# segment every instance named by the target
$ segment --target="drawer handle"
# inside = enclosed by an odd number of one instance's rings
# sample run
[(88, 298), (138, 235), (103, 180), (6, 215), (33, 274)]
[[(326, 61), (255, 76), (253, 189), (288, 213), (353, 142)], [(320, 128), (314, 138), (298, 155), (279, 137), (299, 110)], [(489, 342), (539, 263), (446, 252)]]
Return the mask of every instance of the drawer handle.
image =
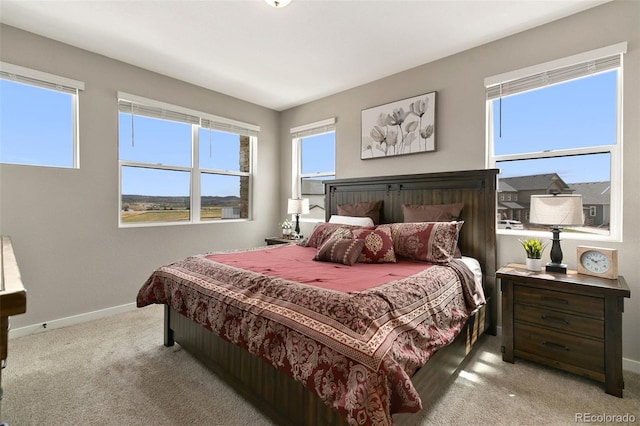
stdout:
[(542, 345), (550, 347), (552, 349), (568, 351), (570, 351), (571, 350), (567, 347), (566, 346), (550, 342), (545, 341), (541, 341)]
[(541, 299), (545, 301), (554, 303), (563, 304), (567, 304), (569, 303), (568, 300), (564, 299), (557, 298), (545, 296), (541, 296)]
[(562, 318), (552, 317), (545, 315), (541, 315), (541, 319), (545, 320), (544, 321), (561, 324), (567, 325), (571, 324), (567, 320)]

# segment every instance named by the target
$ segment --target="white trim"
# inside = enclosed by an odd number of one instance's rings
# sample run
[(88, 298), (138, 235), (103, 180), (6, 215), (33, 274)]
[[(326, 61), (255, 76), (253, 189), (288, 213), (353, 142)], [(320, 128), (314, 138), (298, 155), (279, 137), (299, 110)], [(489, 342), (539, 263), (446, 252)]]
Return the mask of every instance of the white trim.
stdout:
[(20, 75), (26, 77), (35, 79), (79, 90), (84, 90), (84, 82), (43, 72), (20, 66), (4, 62), (0, 62), (0, 70), (7, 73)]
[(485, 78), (484, 82), (486, 88), (495, 85), (555, 69), (573, 65), (598, 59), (613, 55), (622, 54), (627, 52), (627, 42), (623, 42), (613, 45), (550, 61), (496, 75)]
[(494, 162), (503, 161), (524, 160), (531, 159), (556, 158), (566, 156), (613, 153), (612, 152), (616, 145), (602, 145), (604, 146), (599, 146), (575, 148), (566, 149), (550, 150), (535, 152), (516, 154), (506, 154), (494, 156)]
[[(623, 160), (624, 152), (623, 148), (624, 144), (623, 132), (624, 120), (624, 113), (623, 109), (624, 101), (624, 88), (623, 84), (624, 78), (624, 56), (622, 56), (620, 66), (617, 77), (617, 126), (616, 143), (611, 152), (611, 159), (610, 172), (611, 176), (610, 183), (611, 187), (610, 192), (610, 204), (611, 208), (610, 213), (610, 223), (613, 219), (617, 225), (614, 230), (610, 228), (610, 236), (616, 241), (622, 242), (624, 233), (624, 222), (623, 218), (624, 200), (623, 193), (624, 195)], [(614, 182), (616, 186), (613, 186)]]
[(632, 372), (638, 374), (640, 374), (640, 361), (638, 361), (628, 358), (623, 358), (622, 360), (623, 370)]
[[(302, 191), (302, 179), (312, 177), (335, 176), (335, 170), (326, 172), (318, 172), (302, 174), (302, 148), (301, 143), (304, 138), (330, 133), (334, 133), (334, 146), (335, 144), (335, 128), (336, 118), (331, 118), (295, 127), (290, 129), (292, 141), (292, 173), (291, 198), (302, 198), (301, 189)], [(335, 168), (335, 157), (334, 159), (334, 170)]]
[(126, 304), (72, 316), (53, 320), (38, 324), (31, 325), (9, 330), (9, 338), (16, 338), (25, 336), (50, 330), (83, 323), (93, 320), (104, 318), (110, 316), (135, 310), (137, 304), (133, 303)]
[[(500, 155), (495, 155), (493, 120), (494, 114), (493, 107), (496, 99), (487, 98), (486, 119), (486, 158), (485, 162), (488, 168), (496, 167), (496, 163), (503, 161), (525, 160), (551, 158), (559, 158), (564, 156), (598, 154), (609, 154), (611, 161), (609, 166), (611, 187), (610, 198), (610, 222), (616, 225), (609, 227), (608, 236), (598, 236), (594, 234), (587, 234), (586, 240), (612, 241), (621, 242), (623, 234), (623, 180), (622, 169), (623, 137), (623, 102), (624, 92), (623, 88), (624, 54), (627, 50), (627, 41), (617, 44), (561, 59), (486, 78), (484, 84), (488, 87), (519, 79), (525, 79), (531, 75), (543, 73), (556, 69), (615, 55), (619, 55), (619, 65), (612, 69), (617, 69), (616, 140), (612, 145), (597, 146)], [(522, 235), (522, 233), (531, 233), (530, 230), (521, 231), (511, 231), (497, 230), (498, 234)], [(573, 233), (570, 239), (580, 240), (584, 238)], [(575, 80), (570, 78), (565, 81)], [(515, 94), (524, 92), (514, 92)]]
[(292, 172), (291, 179), (292, 177), (291, 188), (292, 188), (291, 195), (292, 198), (301, 198), (301, 177), (300, 179), (301, 171), (301, 138), (294, 137), (292, 140)]

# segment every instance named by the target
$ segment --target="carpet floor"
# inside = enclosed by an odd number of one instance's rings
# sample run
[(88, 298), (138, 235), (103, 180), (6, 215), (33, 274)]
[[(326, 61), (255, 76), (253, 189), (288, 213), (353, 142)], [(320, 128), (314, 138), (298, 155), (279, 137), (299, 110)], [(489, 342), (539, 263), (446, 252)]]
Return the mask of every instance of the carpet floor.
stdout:
[[(68, 327), (9, 340), (8, 366), (2, 373), (4, 397), (0, 404), (0, 420), (11, 426), (34, 425), (210, 425), (236, 426), (273, 424), (267, 418), (240, 397), (229, 387), (177, 345), (169, 348), (163, 346), (162, 306), (151, 306), (123, 314)], [(504, 363), (501, 358), (499, 337), (486, 336), (481, 342), (470, 361), (437, 401), (416, 416), (416, 425), (544, 425), (580, 424), (580, 419), (601, 423), (640, 422), (640, 375), (625, 371), (624, 399), (605, 394), (602, 385), (596, 382), (518, 359), (515, 364)]]

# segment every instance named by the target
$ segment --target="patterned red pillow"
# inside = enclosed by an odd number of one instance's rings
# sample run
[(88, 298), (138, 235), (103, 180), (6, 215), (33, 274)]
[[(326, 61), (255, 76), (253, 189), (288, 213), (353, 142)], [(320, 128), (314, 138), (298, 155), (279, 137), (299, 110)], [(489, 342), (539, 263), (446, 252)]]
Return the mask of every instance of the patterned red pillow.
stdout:
[(409, 223), (396, 223), (391, 225), (393, 238), (394, 248), (397, 256), (405, 257), (416, 260), (425, 261), (433, 263), (448, 263), (454, 255), (457, 244), (459, 232), (464, 222), (460, 221), (458, 222), (431, 222)]
[(380, 225), (374, 228), (370, 227), (357, 228), (351, 230), (351, 236), (356, 239), (363, 240), (365, 244), (358, 261), (365, 263), (395, 263), (396, 259), (390, 225)]
[(345, 264), (345, 265), (352, 266), (358, 259), (365, 244), (363, 240), (351, 239), (339, 239), (329, 238), (317, 252), (313, 260)]
[(334, 237), (337, 238), (350, 238), (350, 229), (356, 227), (347, 225), (332, 223), (322, 222), (317, 224), (309, 238), (301, 244), (305, 246), (319, 248), (329, 239)]

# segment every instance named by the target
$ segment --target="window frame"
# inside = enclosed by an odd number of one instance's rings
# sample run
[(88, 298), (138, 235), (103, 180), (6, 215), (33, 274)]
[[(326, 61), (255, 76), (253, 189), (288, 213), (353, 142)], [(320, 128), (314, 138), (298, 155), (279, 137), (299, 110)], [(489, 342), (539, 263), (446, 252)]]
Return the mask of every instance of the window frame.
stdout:
[[(292, 185), (291, 198), (302, 198), (302, 181), (306, 178), (331, 177), (335, 177), (335, 155), (334, 158), (334, 170), (330, 171), (310, 173), (302, 173), (302, 140), (306, 137), (317, 136), (328, 133), (334, 133), (334, 149), (336, 142), (335, 134), (336, 132), (335, 127), (336, 119), (334, 117), (327, 119), (291, 128), (290, 131), (292, 142)], [(313, 223), (325, 221), (320, 219), (302, 218), (298, 219), (302, 222), (311, 222)], [(292, 218), (296, 215), (291, 215)]]
[(79, 92), (84, 90), (85, 86), (84, 82), (20, 66), (5, 62), (0, 62), (0, 79), (22, 84), (46, 90), (50, 90), (70, 95), (72, 102), (71, 110), (72, 124), (72, 159), (71, 166), (64, 166), (45, 164), (11, 163), (2, 162), (2, 164), (21, 166), (38, 167), (49, 167), (63, 169), (80, 169), (79, 128)]
[[(611, 188), (610, 201), (611, 217), (609, 235), (563, 233), (563, 239), (607, 241), (622, 242), (623, 228), (623, 177), (622, 173), (623, 131), (623, 86), (624, 54), (627, 50), (627, 41), (617, 44), (505, 73), (486, 78), (485, 85), (487, 90), (486, 111), (486, 167), (495, 169), (500, 161), (531, 160), (593, 154), (610, 154), (610, 182)], [(522, 90), (516, 90), (514, 94), (523, 93), (527, 91), (563, 83), (617, 69), (616, 100), (616, 140), (614, 144), (596, 146), (499, 155), (494, 155), (493, 103), (497, 89), (502, 97), (503, 85), (515, 82), (531, 80), (531, 77), (539, 74), (544, 82), (528, 84), (535, 86)], [(576, 68), (581, 66), (594, 71), (590, 74), (586, 73), (576, 77), (569, 77), (559, 81), (548, 81), (546, 75), (558, 70)], [(500, 230), (496, 228), (498, 234), (546, 236), (546, 232), (527, 230)], [(619, 65), (601, 70), (597, 69), (596, 61), (619, 58)]]
[[(212, 224), (249, 221), (253, 220), (252, 214), (253, 184), (253, 172), (255, 168), (255, 156), (258, 134), (260, 130), (259, 126), (230, 119), (155, 100), (123, 92), (118, 92), (118, 115), (123, 111), (123, 106), (136, 104), (140, 106), (158, 109), (169, 115), (174, 114), (188, 116), (183, 123), (191, 122), (191, 166), (165, 165), (126, 160), (121, 160), (118, 152), (119, 182), (118, 180), (118, 223), (120, 228), (130, 228), (156, 226), (175, 226), (195, 224)], [(122, 173), (123, 167), (137, 167), (149, 169), (186, 172), (190, 173), (189, 188), (189, 202), (190, 216), (188, 221), (158, 222), (144, 222), (122, 223)], [(249, 188), (247, 198), (247, 218), (216, 220), (201, 220), (201, 177), (203, 173), (230, 176), (247, 177)], [(200, 147), (199, 129), (220, 131), (249, 137), (249, 147), (248, 172), (201, 168), (199, 159)], [(171, 121), (171, 118), (155, 117)], [(118, 147), (120, 142), (118, 138)]]

